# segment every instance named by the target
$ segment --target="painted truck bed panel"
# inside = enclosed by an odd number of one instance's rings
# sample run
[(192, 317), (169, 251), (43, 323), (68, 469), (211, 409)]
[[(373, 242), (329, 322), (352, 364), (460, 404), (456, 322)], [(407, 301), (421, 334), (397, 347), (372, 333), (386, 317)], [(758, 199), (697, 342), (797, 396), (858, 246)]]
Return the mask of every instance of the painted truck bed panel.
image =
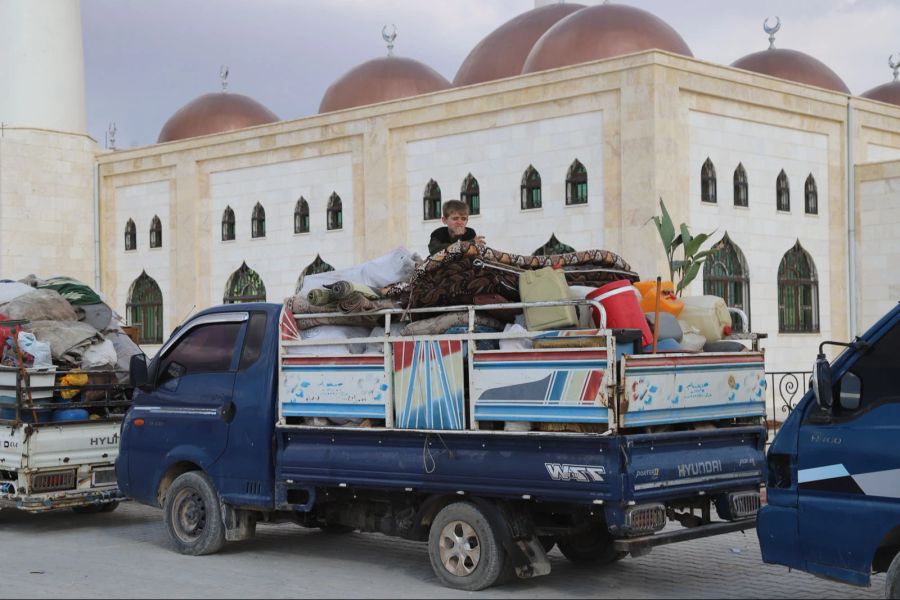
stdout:
[(388, 400), (388, 385), (383, 356), (356, 355), (352, 356), (285, 356), (282, 364), (283, 394), (280, 400), (281, 415), (285, 417), (311, 416), (345, 418), (373, 418), (384, 419)]
[(474, 358), (472, 392), (475, 398), (475, 420), (480, 421), (513, 421), (605, 423), (609, 422), (608, 393), (613, 373), (609, 368), (606, 349), (487, 352), (476, 352)]
[(638, 355), (625, 357), (623, 371), (624, 395), (620, 409), (620, 427), (636, 427), (672, 423), (715, 420), (742, 417), (759, 417), (765, 415), (765, 391), (766, 385), (763, 354), (749, 352), (736, 354), (664, 355)]
[(460, 430), (465, 429), (464, 407), (465, 383), (463, 342), (447, 340), (392, 342), (393, 368), (393, 390), (396, 427), (407, 429), (427, 429)]

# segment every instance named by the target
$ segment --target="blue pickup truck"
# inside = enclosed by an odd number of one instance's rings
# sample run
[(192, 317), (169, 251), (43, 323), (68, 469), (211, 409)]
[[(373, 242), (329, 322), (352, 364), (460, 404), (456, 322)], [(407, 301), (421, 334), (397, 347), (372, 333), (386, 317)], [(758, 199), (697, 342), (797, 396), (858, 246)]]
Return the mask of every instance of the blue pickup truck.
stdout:
[[(217, 552), (226, 542), (252, 537), (257, 523), (286, 521), (334, 532), (360, 530), (426, 542), (434, 572), (445, 585), (466, 590), (482, 589), (508, 578), (544, 575), (551, 569), (546, 554), (555, 544), (571, 561), (601, 564), (644, 553), (659, 544), (754, 528), (765, 474), (765, 383), (763, 354), (758, 351), (706, 354), (640, 354), (629, 351), (635, 332), (604, 329), (514, 333), (477, 333), (475, 310), (521, 309), (523, 305), (447, 307), (440, 310), (469, 316), (462, 333), (404, 336), (389, 333), (400, 311), (380, 311), (385, 334), (361, 339), (305, 340), (297, 332), (297, 316), (279, 305), (259, 303), (215, 307), (199, 313), (180, 326), (149, 364), (140, 356), (131, 361), (132, 381), (138, 388), (123, 425), (117, 468), (118, 485), (131, 499), (163, 508), (165, 525), (175, 549), (190, 556)], [(513, 337), (528, 340), (527, 347), (497, 347)], [(347, 352), (361, 343), (364, 353)]]
[(809, 390), (776, 436), (768, 452), (768, 503), (759, 514), (757, 530), (764, 562), (783, 565), (859, 586), (869, 586), (872, 572), (887, 572), (885, 598), (900, 599), (900, 391), (894, 378), (900, 368), (900, 305), (896, 305), (863, 336), (850, 343), (822, 342), (847, 347), (830, 366), (820, 347)]

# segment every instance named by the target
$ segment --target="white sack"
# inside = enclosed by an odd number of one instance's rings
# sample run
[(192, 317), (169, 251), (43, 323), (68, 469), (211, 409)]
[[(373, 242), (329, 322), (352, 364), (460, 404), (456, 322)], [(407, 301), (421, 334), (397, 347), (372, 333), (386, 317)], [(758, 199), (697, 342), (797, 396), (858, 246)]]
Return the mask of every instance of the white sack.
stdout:
[(32, 355), (34, 359), (33, 368), (49, 368), (53, 366), (50, 344), (44, 342), (38, 341), (32, 333), (20, 331), (17, 337), (18, 344), (22, 351)]
[(15, 281), (9, 282), (0, 282), (0, 304), (4, 304), (13, 300), (27, 293), (35, 291), (34, 287)]
[[(369, 337), (370, 328), (349, 326), (322, 325), (300, 331), (302, 340), (332, 340)], [(365, 352), (365, 344), (328, 344), (326, 345), (302, 346), (288, 346), (285, 351), (289, 355), (336, 355), (359, 354)]]
[(422, 260), (419, 255), (410, 251), (404, 247), (399, 247), (384, 255), (356, 266), (339, 270), (305, 276), (299, 284), (297, 294), (305, 297), (310, 290), (332, 283), (343, 280), (366, 285), (375, 288), (381, 288), (393, 283), (409, 280), (413, 274), (416, 266), (416, 262)]
[(82, 357), (82, 361), (81, 365), (82, 369), (110, 369), (115, 368), (118, 358), (116, 350), (113, 342), (107, 339), (102, 342), (93, 344), (86, 349)]
[[(533, 341), (529, 338), (514, 338), (510, 339), (502, 338), (499, 341), (499, 346), (500, 350), (525, 350), (532, 349), (533, 345)], [(527, 333), (527, 329), (516, 323), (506, 324), (503, 333)]]

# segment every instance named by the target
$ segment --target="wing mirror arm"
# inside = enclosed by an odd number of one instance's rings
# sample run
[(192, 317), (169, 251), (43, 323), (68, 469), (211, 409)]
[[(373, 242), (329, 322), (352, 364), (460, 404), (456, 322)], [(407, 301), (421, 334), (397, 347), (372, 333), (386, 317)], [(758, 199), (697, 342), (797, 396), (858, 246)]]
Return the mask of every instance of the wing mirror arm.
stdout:
[(854, 341), (848, 343), (832, 341), (824, 341), (820, 343), (818, 354), (815, 361), (811, 378), (811, 383), (814, 395), (820, 407), (824, 409), (831, 409), (833, 404), (833, 391), (831, 367), (824, 353), (824, 345), (833, 345), (850, 348), (857, 352), (864, 353), (870, 348), (869, 344), (857, 337)]

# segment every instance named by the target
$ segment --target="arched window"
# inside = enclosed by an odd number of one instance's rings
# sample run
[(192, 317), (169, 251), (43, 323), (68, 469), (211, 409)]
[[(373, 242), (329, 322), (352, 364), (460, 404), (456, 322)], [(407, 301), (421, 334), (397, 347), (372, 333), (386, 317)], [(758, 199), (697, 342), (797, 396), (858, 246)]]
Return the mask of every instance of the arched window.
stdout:
[(125, 231), (125, 251), (136, 250), (136, 228), (135, 224), (132, 219), (129, 219), (126, 224)]
[(542, 204), (541, 191), (541, 177), (538, 171), (530, 164), (523, 175), (521, 183), (521, 209), (528, 209), (541, 208)]
[[(750, 318), (750, 302), (749, 273), (745, 258), (739, 247), (732, 242), (726, 232), (722, 240), (713, 246), (714, 251), (703, 264), (703, 286), (705, 295), (713, 295), (723, 298), (728, 306), (740, 309)], [(742, 331), (742, 325), (749, 328), (749, 323), (740, 324), (738, 319), (733, 319), (733, 331)]]
[(233, 210), (228, 205), (223, 213), (222, 222), (222, 235), (221, 237), (222, 241), (229, 241), (235, 239), (235, 215)]
[(717, 203), (717, 181), (715, 168), (710, 158), (707, 158), (703, 164), (701, 170), (701, 201), (711, 203)]
[(798, 240), (794, 247), (785, 254), (779, 266), (778, 275), (779, 333), (819, 333), (818, 288), (817, 271), (810, 255), (803, 249)]
[(470, 215), (475, 215), (480, 214), (480, 187), (478, 181), (470, 172), (463, 181), (460, 194), (460, 199), (468, 205)]
[(431, 178), (426, 185), (423, 197), (423, 208), (424, 220), (433, 220), (442, 218), (441, 207), (441, 190), (439, 184)]
[(252, 238), (264, 238), (266, 235), (266, 221), (265, 210), (261, 204), (262, 203), (257, 203), (253, 209), (251, 223), (251, 234)]
[(814, 178), (812, 174), (810, 174), (805, 183), (805, 213), (814, 215), (818, 213), (818, 205), (817, 186)]
[(535, 250), (532, 254), (532, 256), (547, 256), (575, 252), (574, 248), (561, 242), (552, 234), (550, 239), (542, 246)]
[(588, 186), (587, 173), (586, 169), (580, 161), (576, 159), (569, 167), (566, 178), (566, 205), (586, 204), (588, 201)]
[(298, 292), (302, 289), (305, 276), (334, 271), (334, 267), (324, 261), (318, 253), (313, 262), (308, 265), (302, 270), (299, 278), (298, 278), (296, 290)]
[(749, 197), (747, 175), (743, 166), (740, 162), (734, 173), (734, 206), (748, 207), (749, 203)]
[(310, 230), (310, 224), (309, 207), (307, 202), (302, 196), (296, 203), (294, 214), (294, 233), (308, 233)]
[(343, 221), (342, 202), (340, 197), (334, 191), (330, 197), (327, 204), (327, 230), (339, 230), (343, 228)]
[(777, 210), (789, 212), (790, 210), (790, 199), (789, 180), (784, 170), (781, 170), (777, 178), (776, 184), (777, 204)]
[(151, 223), (149, 241), (150, 248), (157, 248), (162, 247), (162, 231), (161, 222), (158, 216), (154, 216)]
[(239, 269), (232, 273), (227, 282), (225, 294), (223, 300), (223, 304), (231, 304), (251, 302), (264, 302), (266, 299), (266, 291), (264, 283), (258, 273), (248, 267), (244, 261)]
[(129, 289), (126, 307), (127, 320), (130, 325), (138, 327), (140, 332), (139, 339), (140, 344), (161, 344), (163, 340), (163, 317), (162, 294), (158, 284), (142, 270), (141, 275), (132, 283)]

